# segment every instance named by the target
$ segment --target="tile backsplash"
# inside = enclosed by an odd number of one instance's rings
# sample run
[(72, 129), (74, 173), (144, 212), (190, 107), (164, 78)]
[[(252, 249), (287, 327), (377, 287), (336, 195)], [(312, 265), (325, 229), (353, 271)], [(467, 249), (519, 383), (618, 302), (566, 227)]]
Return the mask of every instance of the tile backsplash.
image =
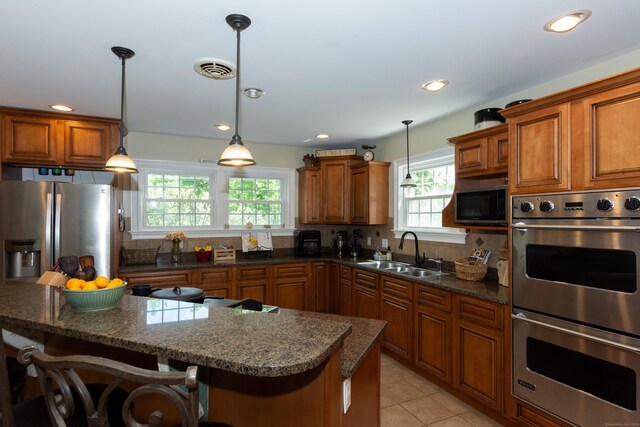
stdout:
[[(484, 249), (492, 252), (488, 263), (489, 268), (495, 268), (501, 252), (506, 256), (507, 232), (481, 232), (473, 231), (465, 234), (465, 244), (442, 243), (420, 240), (419, 244), (420, 256), (424, 252), (428, 258), (441, 258), (450, 263), (456, 260), (467, 257), (474, 249)], [(321, 240), (323, 248), (331, 247), (337, 232), (342, 231), (352, 234), (354, 230), (359, 230), (363, 237), (362, 242), (365, 255), (372, 253), (378, 247), (383, 251), (382, 240), (387, 238), (395, 260), (410, 262), (415, 254), (415, 247), (413, 241), (405, 241), (404, 250), (398, 248), (400, 240), (395, 238), (391, 225), (360, 226), (344, 225), (301, 225), (296, 222), (297, 229), (312, 229), (321, 231)], [(183, 251), (192, 251), (195, 246), (204, 246), (208, 243), (215, 247), (221, 244), (241, 249), (241, 237), (215, 237), (213, 238), (195, 238), (186, 240), (183, 244)], [(171, 242), (164, 239), (154, 239), (132, 240), (129, 233), (124, 233), (123, 246), (128, 249), (160, 248), (160, 253), (171, 252)], [(272, 241), (274, 249), (280, 249), (293, 248), (294, 244), (293, 236), (273, 236)], [(393, 224), (393, 218), (389, 218), (389, 224)], [(367, 244), (368, 238), (372, 239), (371, 244)], [(128, 219), (126, 223), (131, 224)]]

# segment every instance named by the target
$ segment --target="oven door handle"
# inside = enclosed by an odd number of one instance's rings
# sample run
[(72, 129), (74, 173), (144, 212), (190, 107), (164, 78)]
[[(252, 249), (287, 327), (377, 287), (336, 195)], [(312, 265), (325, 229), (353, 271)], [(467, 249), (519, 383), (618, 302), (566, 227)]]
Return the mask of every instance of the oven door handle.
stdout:
[(640, 348), (618, 343), (602, 338), (597, 337), (579, 332), (570, 330), (562, 327), (531, 319), (526, 317), (524, 313), (511, 314), (512, 319), (529, 322), (536, 325), (561, 332), (578, 337), (617, 348), (626, 351), (630, 351), (640, 355)]
[(567, 230), (601, 231), (605, 231), (609, 232), (613, 231), (634, 232), (640, 232), (640, 228), (635, 226), (600, 226), (578, 225), (533, 225), (519, 222), (510, 226), (514, 229), (524, 231), (528, 229)]

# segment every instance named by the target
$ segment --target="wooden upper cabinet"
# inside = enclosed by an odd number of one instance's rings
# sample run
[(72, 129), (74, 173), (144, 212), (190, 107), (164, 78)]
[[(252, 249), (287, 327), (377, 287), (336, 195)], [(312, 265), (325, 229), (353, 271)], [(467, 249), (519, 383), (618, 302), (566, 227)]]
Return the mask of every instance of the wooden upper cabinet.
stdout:
[(350, 179), (350, 159), (323, 160), (320, 167), (321, 175), (322, 206), (321, 223), (336, 223), (341, 224), (349, 222), (349, 213)]
[(386, 162), (366, 162), (351, 166), (350, 177), (351, 175), (351, 200), (350, 223), (357, 224), (388, 224), (388, 172), (390, 164)]
[(47, 165), (57, 165), (58, 159), (56, 123), (55, 119), (40, 117), (31, 117), (23, 115), (6, 114), (2, 114), (2, 161), (14, 163), (33, 163)]
[(569, 130), (569, 104), (566, 103), (538, 110), (533, 113), (509, 119), (510, 138), (512, 165), (511, 170), (510, 189), (512, 194), (523, 193), (569, 190), (570, 186), (569, 177), (569, 155), (570, 151)]
[(508, 167), (508, 136), (507, 125), (501, 125), (488, 128), (447, 139), (455, 145), (455, 163), (456, 177), (482, 178), (502, 174), (506, 174)]
[(329, 158), (320, 158), (320, 166), (309, 166), (297, 169), (298, 173), (299, 194), (298, 217), (300, 224), (388, 224), (389, 182), (389, 162), (364, 162), (360, 156), (338, 156)]
[(319, 224), (321, 220), (321, 211), (320, 207), (321, 203), (320, 192), (320, 171), (319, 167), (304, 167), (298, 169), (299, 187), (298, 188), (299, 197), (298, 198), (298, 206), (299, 222), (302, 224)]
[(508, 118), (511, 166), (508, 170), (511, 194), (563, 191), (567, 190), (576, 191), (595, 189), (637, 187), (640, 177), (640, 158), (637, 154), (640, 137), (640, 68), (633, 70), (503, 110), (501, 114)]
[(117, 144), (119, 122), (116, 120), (77, 116), (16, 109), (0, 109), (1, 125), (2, 161), (20, 166), (42, 166), (81, 167), (89, 169), (101, 169), (115, 151)]
[(112, 156), (115, 151), (113, 142), (117, 137), (118, 128), (116, 124), (98, 123), (79, 121), (64, 121), (64, 163), (67, 164), (103, 167), (108, 159)]
[(637, 186), (640, 178), (640, 157), (638, 153), (640, 146), (640, 82), (625, 87), (619, 88), (585, 98), (582, 102), (583, 106), (584, 122), (583, 126), (585, 143), (584, 151), (585, 159), (584, 188), (612, 188)]
[(460, 176), (471, 174), (481, 174), (486, 173), (488, 166), (488, 155), (487, 138), (481, 138), (475, 140), (463, 142), (456, 145), (455, 154), (455, 160), (456, 174)]
[(495, 171), (503, 171), (506, 173), (508, 170), (508, 160), (509, 146), (508, 131), (506, 130), (496, 135), (491, 136), (488, 138), (489, 158), (489, 163)]

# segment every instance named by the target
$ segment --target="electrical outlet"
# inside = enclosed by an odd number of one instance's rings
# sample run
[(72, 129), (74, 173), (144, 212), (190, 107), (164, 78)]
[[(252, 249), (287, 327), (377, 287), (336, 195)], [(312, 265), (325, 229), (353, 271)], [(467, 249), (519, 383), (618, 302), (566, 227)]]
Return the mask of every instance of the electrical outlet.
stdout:
[(382, 240), (382, 247), (385, 249), (389, 247), (389, 244), (388, 239), (384, 238)]
[(366, 241), (367, 242), (367, 246), (371, 246), (371, 237), (369, 236)]
[(351, 402), (351, 381), (349, 377), (348, 379), (344, 380), (343, 383), (343, 412), (346, 414), (350, 406)]

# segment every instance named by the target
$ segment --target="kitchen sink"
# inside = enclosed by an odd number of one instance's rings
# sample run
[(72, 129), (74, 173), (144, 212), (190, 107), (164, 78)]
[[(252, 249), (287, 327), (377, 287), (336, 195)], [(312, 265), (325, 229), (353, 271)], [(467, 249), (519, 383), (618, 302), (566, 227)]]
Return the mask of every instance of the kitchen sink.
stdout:
[(422, 277), (439, 276), (443, 275), (443, 273), (436, 271), (419, 268), (410, 268), (404, 271), (399, 271), (399, 273), (404, 274), (405, 274), (417, 277)]
[(373, 261), (364, 261), (356, 263), (361, 266), (379, 269), (385, 272), (404, 274), (416, 277), (430, 277), (443, 275), (445, 273), (421, 268), (413, 267), (409, 264), (405, 263), (389, 261)]
[(356, 263), (361, 266), (382, 269), (388, 269), (405, 268), (409, 267), (409, 264), (397, 262), (389, 261), (385, 261), (363, 261)]

